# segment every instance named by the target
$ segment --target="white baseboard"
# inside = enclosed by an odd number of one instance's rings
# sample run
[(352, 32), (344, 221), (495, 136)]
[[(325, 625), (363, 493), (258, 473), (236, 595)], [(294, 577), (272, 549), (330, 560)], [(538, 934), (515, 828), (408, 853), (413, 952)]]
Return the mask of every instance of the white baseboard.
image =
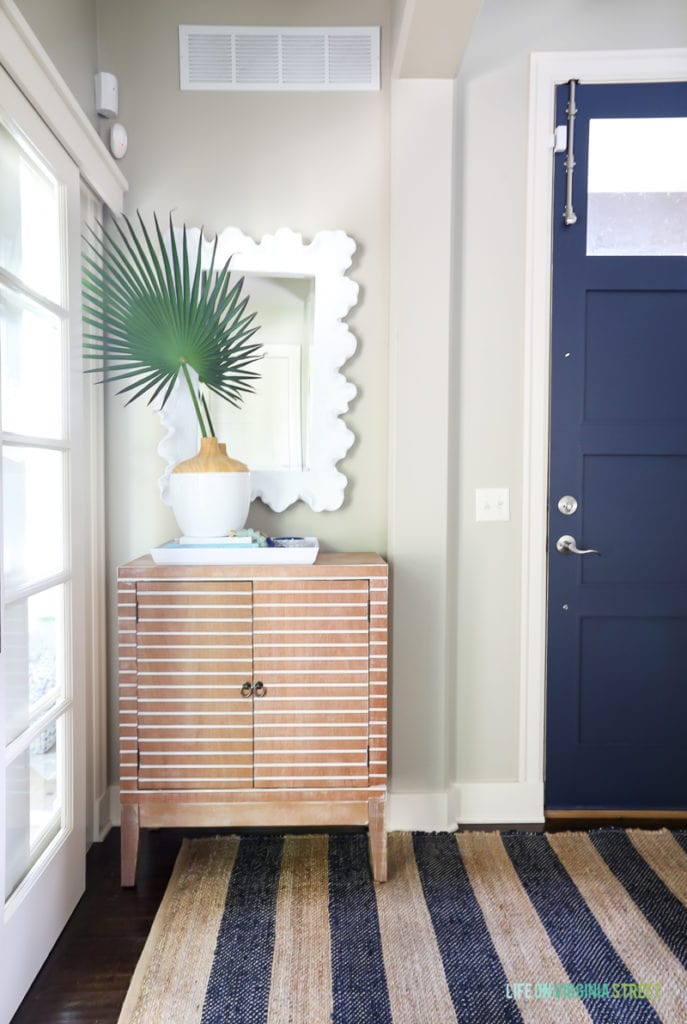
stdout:
[(119, 785), (111, 785), (108, 790), (109, 800), (109, 812), (110, 822), (112, 827), (118, 827), (121, 823), (121, 817)]
[(449, 820), (447, 794), (444, 790), (437, 792), (409, 793), (390, 792), (388, 796), (387, 831), (447, 831), (453, 826)]
[(448, 810), (452, 820), (462, 824), (542, 824), (544, 820), (544, 802), (543, 783), (495, 782), (477, 782), (473, 783), (454, 783), (450, 788), (448, 796)]
[[(97, 841), (103, 841), (113, 824), (112, 815), (112, 808), (113, 804), (112, 793), (112, 787), (108, 787), (96, 801), (96, 815)], [(119, 795), (117, 786), (116, 802), (117, 810), (119, 806)]]

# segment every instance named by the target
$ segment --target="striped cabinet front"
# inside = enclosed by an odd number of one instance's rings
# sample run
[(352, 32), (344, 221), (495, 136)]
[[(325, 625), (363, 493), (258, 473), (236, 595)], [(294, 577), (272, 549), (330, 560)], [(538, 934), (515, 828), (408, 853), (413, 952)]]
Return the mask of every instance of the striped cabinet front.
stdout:
[(387, 878), (385, 815), (387, 791), (388, 567), (379, 554), (324, 552), (311, 564), (274, 563), (225, 565), (159, 565), (146, 555), (119, 568), (121, 878), (124, 887), (135, 884), (140, 829), (167, 827), (291, 827), (368, 826), (371, 864), (375, 880)]
[(329, 580), (286, 578), (277, 580), (259, 579), (254, 580), (254, 784), (256, 789), (306, 788), (304, 789), (366, 787), (369, 779), (368, 755), (370, 666), (369, 580), (363, 579), (343, 579)]
[(160, 581), (137, 583), (136, 644), (138, 687), (138, 784), (140, 789), (205, 790), (252, 788), (253, 782), (253, 717), (250, 690), (242, 696), (242, 684), (252, 682), (252, 584), (248, 581)]

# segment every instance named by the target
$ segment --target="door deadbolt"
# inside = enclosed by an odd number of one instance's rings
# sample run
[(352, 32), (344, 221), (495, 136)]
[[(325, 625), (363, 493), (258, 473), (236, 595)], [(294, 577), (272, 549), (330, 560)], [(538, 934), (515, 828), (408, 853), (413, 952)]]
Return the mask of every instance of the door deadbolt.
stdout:
[(578, 507), (578, 503), (575, 497), (571, 495), (565, 495), (559, 499), (557, 507), (561, 513), (568, 516), (574, 514)]

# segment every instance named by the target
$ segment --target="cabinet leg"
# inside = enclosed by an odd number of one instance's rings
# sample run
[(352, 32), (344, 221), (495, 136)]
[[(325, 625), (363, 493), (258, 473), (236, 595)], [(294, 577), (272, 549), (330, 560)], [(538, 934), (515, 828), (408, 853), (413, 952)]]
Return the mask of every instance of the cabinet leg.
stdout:
[(375, 881), (383, 882), (387, 880), (387, 839), (385, 819), (386, 802), (385, 797), (368, 800), (370, 858), (373, 877)]
[(121, 887), (135, 887), (139, 840), (139, 807), (135, 804), (121, 804)]

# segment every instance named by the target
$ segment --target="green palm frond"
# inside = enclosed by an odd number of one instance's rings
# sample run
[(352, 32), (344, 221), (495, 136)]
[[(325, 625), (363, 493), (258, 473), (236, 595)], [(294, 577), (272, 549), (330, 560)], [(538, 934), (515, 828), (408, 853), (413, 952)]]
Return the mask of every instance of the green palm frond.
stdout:
[[(218, 270), (215, 266), (217, 238), (206, 270), (201, 269), (202, 230), (192, 267), (185, 225), (179, 247), (170, 215), (168, 251), (156, 214), (152, 233), (138, 212), (136, 224), (126, 216), (114, 219), (112, 228), (88, 229), (83, 257), (83, 312), (85, 357), (95, 363), (86, 372), (102, 373), (102, 382), (123, 382), (117, 394), (129, 394), (127, 404), (146, 395), (149, 404), (161, 395), (164, 407), (180, 371), (186, 376), (203, 437), (208, 433), (198, 399), (191, 385), (188, 367), (194, 368), (203, 386), (237, 407), (261, 375), (251, 366), (262, 357), (261, 345), (252, 340), (259, 327), (254, 322), (256, 312), (247, 312), (249, 297), (243, 294), (244, 278), (232, 282), (228, 261)], [(208, 425), (212, 431), (206, 401), (202, 399)]]

